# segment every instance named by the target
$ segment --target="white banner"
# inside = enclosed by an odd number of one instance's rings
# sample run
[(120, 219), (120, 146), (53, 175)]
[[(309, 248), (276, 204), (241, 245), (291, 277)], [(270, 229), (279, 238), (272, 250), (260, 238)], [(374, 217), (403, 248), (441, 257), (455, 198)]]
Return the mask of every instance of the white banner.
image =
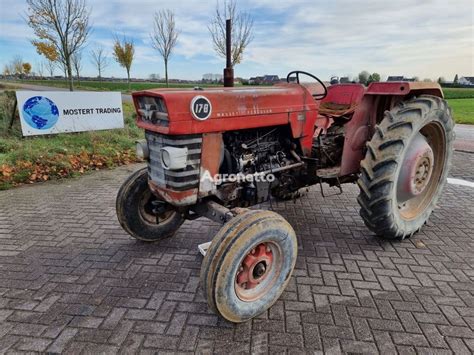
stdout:
[(122, 128), (124, 127), (123, 113), (121, 96), (121, 92), (78, 92), (16, 91), (17, 98), (22, 130), (24, 136), (51, 134), (70, 132), (76, 132)]

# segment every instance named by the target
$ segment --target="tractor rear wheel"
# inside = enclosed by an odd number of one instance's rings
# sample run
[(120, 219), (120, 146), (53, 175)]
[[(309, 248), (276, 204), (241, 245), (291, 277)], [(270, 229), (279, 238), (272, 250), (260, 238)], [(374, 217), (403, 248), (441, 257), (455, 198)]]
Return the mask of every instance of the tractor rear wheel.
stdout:
[(294, 230), (285, 219), (276, 213), (268, 211), (254, 210), (238, 215), (225, 224), (214, 238), (206, 254), (201, 269), (201, 284), (210, 308), (227, 320), (236, 323), (244, 322), (264, 312), (277, 301), (289, 281), (296, 262), (297, 250), (297, 242)]
[(450, 109), (444, 99), (438, 97), (425, 95), (404, 102), (386, 113), (381, 123), (376, 127), (374, 136), (368, 144), (365, 158), (361, 163), (361, 174), (358, 183), (360, 190), (358, 201), (361, 207), (360, 213), (367, 227), (381, 237), (403, 239), (411, 236), (425, 224), (436, 205), (446, 181), (452, 155), (454, 135), (453, 130), (454, 125)]
[(118, 219), (123, 229), (133, 237), (143, 241), (152, 242), (164, 239), (173, 236), (184, 221), (183, 216), (170, 205), (162, 202), (159, 207), (156, 203), (159, 199), (152, 194), (148, 186), (148, 176), (147, 167), (137, 171), (128, 178), (122, 185), (116, 197), (116, 211)]

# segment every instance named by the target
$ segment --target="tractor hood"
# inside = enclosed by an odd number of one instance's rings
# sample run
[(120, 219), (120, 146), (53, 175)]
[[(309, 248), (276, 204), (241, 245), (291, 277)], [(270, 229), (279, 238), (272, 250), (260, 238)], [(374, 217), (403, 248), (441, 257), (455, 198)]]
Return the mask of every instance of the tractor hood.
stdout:
[(318, 105), (307, 88), (297, 84), (282, 84), (271, 87), (258, 88), (254, 87), (194, 89), (185, 90), (181, 89), (159, 89), (147, 90), (133, 93), (134, 104), (137, 112), (137, 126), (149, 130), (166, 134), (189, 134), (224, 131), (236, 129), (242, 129), (273, 125), (288, 124), (291, 113), (306, 111), (317, 111)]

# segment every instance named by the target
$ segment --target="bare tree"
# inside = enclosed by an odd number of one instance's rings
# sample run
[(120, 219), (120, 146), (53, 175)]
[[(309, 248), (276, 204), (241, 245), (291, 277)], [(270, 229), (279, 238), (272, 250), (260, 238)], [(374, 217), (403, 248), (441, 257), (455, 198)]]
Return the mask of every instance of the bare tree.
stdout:
[(253, 38), (253, 19), (248, 13), (237, 10), (237, 0), (224, 0), (222, 6), (220, 2), (217, 2), (215, 14), (208, 28), (211, 35), (215, 51), (222, 57), (226, 58), (226, 19), (232, 19), (232, 29), (231, 35), (232, 39), (231, 48), (232, 67), (240, 63), (243, 59), (243, 53), (246, 48)]
[(166, 10), (161, 10), (154, 15), (154, 26), (153, 31), (150, 35), (153, 47), (158, 51), (163, 58), (165, 67), (165, 77), (166, 85), (169, 86), (168, 77), (168, 62), (173, 50), (176, 45), (179, 33), (176, 27), (174, 14), (171, 10), (165, 9)]
[(27, 16), (27, 23), (33, 30), (38, 39), (32, 41), (39, 52), (43, 52), (46, 57), (54, 51), (65, 68), (69, 83), (69, 89), (73, 92), (72, 56), (80, 50), (88, 38), (90, 31), (89, 17), (90, 13), (86, 5), (85, 0), (27, 0), (28, 7)]
[(50, 78), (54, 77), (54, 73), (58, 63), (54, 61), (47, 59), (46, 59), (45, 63), (46, 69), (48, 73)]
[(102, 73), (107, 66), (108, 66), (110, 62), (108, 58), (104, 48), (102, 46), (98, 46), (100, 47), (97, 47), (91, 51), (91, 61), (98, 71), (98, 76), (100, 82), (102, 78)]
[(36, 63), (36, 76), (43, 78), (44, 76), (45, 68), (45, 64), (43, 60), (42, 60)]
[(14, 69), (11, 63), (8, 63), (4, 65), (3, 71), (3, 75), (8, 76), (10, 76), (14, 74)]
[(24, 64), (23, 60), (21, 56), (17, 55), (12, 59), (11, 66), (13, 69), (13, 74), (19, 76), (23, 73), (23, 64)]
[(78, 51), (79, 52), (74, 53), (71, 58), (72, 63), (76, 76), (78, 83), (79, 87), (80, 85), (80, 73), (82, 70), (82, 52)]

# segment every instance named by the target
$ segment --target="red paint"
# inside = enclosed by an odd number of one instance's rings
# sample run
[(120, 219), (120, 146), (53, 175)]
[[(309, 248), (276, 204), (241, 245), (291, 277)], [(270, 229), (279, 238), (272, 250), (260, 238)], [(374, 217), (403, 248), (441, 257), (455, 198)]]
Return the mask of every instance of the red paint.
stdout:
[[(258, 284), (264, 280), (269, 273), (272, 266), (273, 260), (273, 254), (269, 246), (268, 247), (265, 243), (261, 243), (255, 248), (246, 256), (242, 262), (241, 267), (236, 276), (236, 282), (238, 286), (246, 290), (255, 288)], [(255, 277), (255, 267), (260, 263), (265, 266), (265, 272), (259, 277)]]
[[(282, 125), (290, 125), (293, 138), (299, 138), (303, 156), (310, 156), (313, 138), (330, 127), (336, 118), (342, 115), (348, 121), (345, 125), (345, 141), (340, 172), (340, 176), (358, 173), (361, 161), (365, 153), (365, 144), (373, 134), (375, 124), (382, 119), (384, 110), (389, 109), (398, 101), (409, 95), (429, 94), (443, 97), (439, 84), (414, 82), (386, 82), (370, 84), (368, 88), (358, 84), (342, 84), (329, 86), (327, 97), (321, 101), (314, 100), (309, 89), (302, 85), (294, 84), (281, 84), (270, 87), (211, 88), (201, 90), (165, 89), (147, 90), (133, 93), (134, 104), (138, 107), (138, 97), (145, 95), (164, 98), (169, 117), (169, 126), (165, 127), (142, 120), (138, 112), (137, 125), (144, 129), (170, 135), (205, 133), (216, 133), (235, 130)], [(212, 104), (212, 113), (206, 121), (199, 121), (193, 118), (190, 112), (191, 101), (196, 96), (205, 96)]]

